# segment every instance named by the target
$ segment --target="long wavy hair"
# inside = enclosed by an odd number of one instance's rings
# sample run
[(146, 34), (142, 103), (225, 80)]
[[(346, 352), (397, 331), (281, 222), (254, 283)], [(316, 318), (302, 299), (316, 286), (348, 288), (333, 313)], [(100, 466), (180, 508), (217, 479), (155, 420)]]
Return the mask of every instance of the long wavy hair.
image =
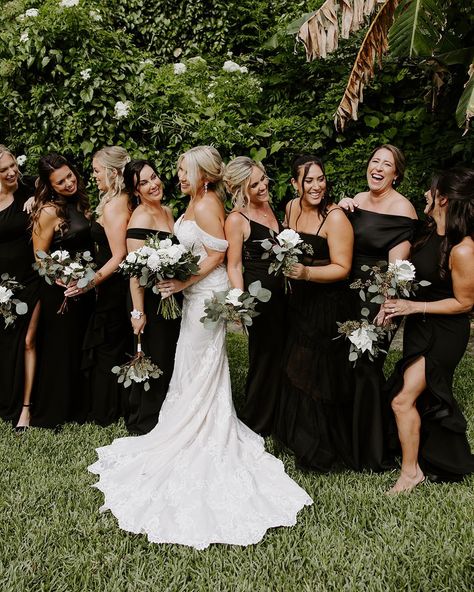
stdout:
[(303, 174), (301, 184), (303, 193), (299, 196), (300, 212), (297, 218), (296, 225), (302, 213), (302, 203), (301, 203), (305, 193), (304, 185), (310, 169), (313, 164), (319, 166), (326, 179), (326, 189), (323, 197), (320, 202), (316, 207), (318, 214), (324, 218), (327, 216), (329, 207), (333, 202), (330, 192), (330, 183), (326, 175), (324, 165), (320, 158), (312, 154), (298, 154), (292, 161), (291, 169), (293, 179), (297, 180), (302, 170), (303, 170)]
[(434, 208), (438, 182), (440, 174), (436, 174), (432, 177), (429, 190), (432, 197), (432, 202), (429, 210), (426, 214), (426, 218), (418, 228), (415, 239), (411, 248), (411, 254), (415, 253), (423, 247), (436, 230), (436, 224), (434, 219), (432, 216), (432, 212)]
[(101, 192), (100, 199), (95, 211), (97, 216), (101, 216), (104, 208), (107, 203), (115, 197), (118, 197), (125, 189), (123, 174), (124, 167), (130, 161), (130, 157), (127, 151), (123, 148), (119, 146), (107, 146), (95, 153), (93, 158), (99, 161), (105, 169), (105, 174), (107, 186), (107, 191)]
[(65, 166), (69, 167), (75, 176), (77, 183), (77, 190), (76, 195), (78, 199), (78, 208), (86, 217), (90, 217), (90, 206), (88, 197), (86, 193), (84, 181), (75, 167), (64, 156), (54, 153), (39, 158), (38, 167), (38, 178), (35, 190), (35, 196), (32, 214), (32, 225), (38, 224), (41, 211), (45, 206), (53, 205), (60, 220), (59, 229), (60, 233), (64, 234), (67, 230), (69, 226), (69, 220), (67, 216), (67, 208), (68, 198), (56, 193), (51, 186), (50, 177), (53, 172)]
[(445, 237), (441, 244), (439, 265), (441, 278), (446, 278), (449, 272), (449, 259), (452, 248), (461, 242), (466, 236), (474, 240), (474, 169), (456, 167), (446, 171), (439, 176), (437, 184), (437, 196), (448, 200), (445, 225)]
[(249, 157), (239, 156), (229, 162), (226, 167), (224, 177), (224, 181), (228, 190), (231, 194), (233, 207), (237, 209), (248, 207), (250, 201), (248, 194), (248, 190), (253, 169), (257, 167), (264, 175), (266, 172), (262, 163), (255, 161)]
[(143, 159), (135, 159), (137, 160), (132, 160), (125, 165), (123, 173), (124, 186), (125, 190), (129, 197), (134, 203), (136, 205), (140, 203), (139, 195), (137, 194), (140, 181), (140, 175), (142, 170), (145, 166), (149, 166), (159, 179), (160, 177), (155, 165), (151, 161)]

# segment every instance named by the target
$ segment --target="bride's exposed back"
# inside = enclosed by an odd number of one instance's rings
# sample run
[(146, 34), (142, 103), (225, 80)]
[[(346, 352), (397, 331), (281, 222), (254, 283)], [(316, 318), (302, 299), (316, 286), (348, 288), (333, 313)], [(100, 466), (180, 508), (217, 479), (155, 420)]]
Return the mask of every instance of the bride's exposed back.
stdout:
[(205, 301), (214, 291), (227, 289), (228, 281), (223, 263), (227, 246), (224, 233), (223, 180), (224, 165), (217, 150), (209, 146), (199, 146), (183, 154), (178, 161), (178, 175), (182, 193), (190, 197), (186, 211), (176, 222), (174, 230), (180, 242), (200, 257), (200, 273), (187, 281), (169, 280), (159, 283), (162, 298), (182, 290), (184, 295), (181, 329), (176, 351), (175, 365), (167, 396), (162, 408), (157, 426), (148, 435), (116, 439), (111, 445), (97, 449), (99, 460), (88, 469), (101, 477), (95, 486), (104, 493), (105, 501), (101, 510), (110, 509), (117, 518), (122, 529), (135, 533), (145, 533), (151, 542), (185, 544), (202, 550), (211, 543), (248, 545), (260, 541), (269, 527), (295, 525), (297, 512), (313, 500), (286, 475), (282, 462), (265, 452), (263, 439), (238, 420), (233, 406), (227, 356), (225, 346), (225, 329), (222, 324), (211, 330), (200, 323)]

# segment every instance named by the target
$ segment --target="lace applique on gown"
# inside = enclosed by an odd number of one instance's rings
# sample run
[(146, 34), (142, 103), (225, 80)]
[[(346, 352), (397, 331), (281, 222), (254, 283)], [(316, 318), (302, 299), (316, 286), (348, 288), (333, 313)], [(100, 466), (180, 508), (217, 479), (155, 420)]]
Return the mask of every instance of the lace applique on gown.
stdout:
[[(183, 313), (172, 379), (157, 425), (148, 435), (117, 439), (111, 445), (97, 449), (99, 460), (88, 469), (101, 477), (96, 486), (106, 495), (102, 511), (110, 509), (117, 518), (122, 529), (135, 533), (145, 533), (151, 542), (184, 544), (201, 550), (212, 543), (247, 545), (259, 542), (269, 527), (295, 525), (297, 512), (313, 500), (286, 474), (282, 462), (264, 451), (264, 440), (237, 419), (232, 400), (230, 379), (225, 343), (225, 329), (222, 324), (211, 330), (204, 327), (199, 319), (203, 314), (205, 298), (209, 298), (214, 290), (225, 290), (229, 285), (224, 265), (220, 265), (204, 278), (184, 291)], [(206, 257), (206, 247), (222, 252), (227, 249), (227, 241), (206, 234), (195, 222), (181, 219), (175, 224), (175, 233), (180, 241), (202, 259)]]

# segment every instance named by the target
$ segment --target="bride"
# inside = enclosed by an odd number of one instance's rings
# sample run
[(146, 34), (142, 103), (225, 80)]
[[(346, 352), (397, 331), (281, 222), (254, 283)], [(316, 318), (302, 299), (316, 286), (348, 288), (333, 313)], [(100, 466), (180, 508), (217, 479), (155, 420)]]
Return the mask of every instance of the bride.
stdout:
[(313, 502), (305, 491), (287, 476), (281, 461), (264, 451), (264, 440), (238, 420), (233, 406), (223, 323), (212, 330), (205, 328), (199, 319), (203, 315), (204, 301), (215, 291), (228, 289), (228, 280), (223, 263), (227, 245), (224, 234), (223, 178), (224, 166), (218, 151), (208, 145), (187, 150), (177, 162), (181, 192), (191, 197), (186, 212), (176, 222), (174, 230), (180, 242), (200, 257), (200, 273), (183, 283), (174, 279), (158, 283), (163, 298), (182, 290), (184, 295), (181, 329), (176, 351), (174, 371), (157, 426), (145, 436), (116, 439), (111, 445), (97, 449), (99, 460), (88, 469), (101, 477), (95, 486), (104, 493), (105, 501), (100, 511), (110, 509), (117, 518), (121, 529), (134, 533), (145, 533), (151, 542), (183, 544), (202, 549), (213, 543), (247, 545), (259, 542), (269, 527), (295, 525), (297, 511)]

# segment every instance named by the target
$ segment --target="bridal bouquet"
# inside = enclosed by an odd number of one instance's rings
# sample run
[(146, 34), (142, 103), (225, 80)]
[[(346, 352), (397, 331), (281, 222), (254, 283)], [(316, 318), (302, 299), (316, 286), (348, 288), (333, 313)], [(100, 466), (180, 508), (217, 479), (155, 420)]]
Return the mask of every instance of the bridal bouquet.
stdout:
[[(291, 229), (285, 229), (274, 237), (271, 230), (272, 239), (265, 239), (261, 242), (261, 246), (266, 251), (262, 255), (262, 259), (268, 259), (272, 258), (268, 271), (271, 275), (273, 273), (277, 275), (281, 273), (286, 274), (298, 260), (299, 256), (305, 253), (309, 255), (313, 255), (313, 250), (311, 246), (303, 242), (299, 234), (295, 231)], [(285, 289), (285, 294), (288, 289), (288, 278), (284, 275)]]
[[(34, 267), (50, 286), (58, 280), (67, 286), (72, 282), (75, 282), (78, 288), (85, 288), (95, 276), (93, 259), (89, 251), (79, 252), (73, 257), (67, 250), (57, 250), (49, 254), (43, 251), (37, 251), (36, 254), (38, 260), (34, 265)], [(68, 297), (65, 297), (57, 313), (62, 314), (67, 311), (67, 303)]]
[(6, 327), (13, 325), (18, 315), (26, 314), (28, 310), (28, 305), (25, 303), (14, 297), (15, 293), (24, 287), (12, 277), (11, 279), (8, 273), (3, 273), (0, 278), (0, 316), (2, 316)]
[(381, 264), (371, 267), (365, 265), (360, 268), (363, 272), (369, 272), (369, 276), (367, 280), (358, 279), (350, 287), (354, 289), (359, 289), (359, 295), (362, 300), (380, 304), (384, 303), (387, 298), (395, 298), (408, 297), (412, 294), (421, 286), (429, 286), (430, 282), (423, 280), (419, 282), (415, 281), (416, 271), (414, 266), (410, 261), (397, 259), (394, 263), (379, 262)]
[[(379, 326), (372, 323), (366, 318), (359, 321), (355, 321), (337, 322), (339, 336), (333, 339), (337, 339), (343, 336), (350, 341), (349, 361), (353, 362), (354, 367), (360, 357), (361, 358), (366, 351), (371, 362), (378, 356), (380, 352), (387, 353), (380, 345), (383, 341), (386, 335), (390, 336), (391, 332), (397, 327), (393, 324)], [(362, 309), (366, 311), (368, 315), (368, 309)]]
[(257, 302), (268, 302), (271, 297), (271, 291), (262, 287), (260, 281), (255, 281), (249, 285), (247, 293), (238, 288), (235, 288), (224, 291), (214, 292), (212, 298), (205, 300), (205, 315), (200, 320), (206, 328), (213, 328), (218, 323), (222, 321), (226, 324), (230, 322), (241, 324), (245, 332), (248, 334), (247, 327), (252, 325), (252, 319), (260, 314), (256, 309)]
[[(152, 287), (153, 293), (159, 293), (156, 283), (165, 279), (177, 279), (184, 282), (192, 275), (199, 274), (198, 256), (194, 255), (181, 244), (176, 244), (169, 238), (160, 240), (155, 236), (151, 236), (146, 239), (144, 246), (129, 253), (126, 258), (120, 265), (119, 269), (125, 276), (138, 278), (141, 287)], [(181, 316), (181, 310), (174, 295), (161, 299), (157, 312), (162, 314), (164, 319), (174, 319)]]
[(141, 338), (138, 334), (137, 351), (130, 361), (120, 366), (115, 366), (110, 370), (118, 376), (117, 382), (127, 388), (134, 382), (139, 383), (144, 382), (143, 387), (146, 392), (150, 389), (149, 379), (154, 378), (158, 378), (164, 373), (152, 360), (143, 353), (141, 345)]

